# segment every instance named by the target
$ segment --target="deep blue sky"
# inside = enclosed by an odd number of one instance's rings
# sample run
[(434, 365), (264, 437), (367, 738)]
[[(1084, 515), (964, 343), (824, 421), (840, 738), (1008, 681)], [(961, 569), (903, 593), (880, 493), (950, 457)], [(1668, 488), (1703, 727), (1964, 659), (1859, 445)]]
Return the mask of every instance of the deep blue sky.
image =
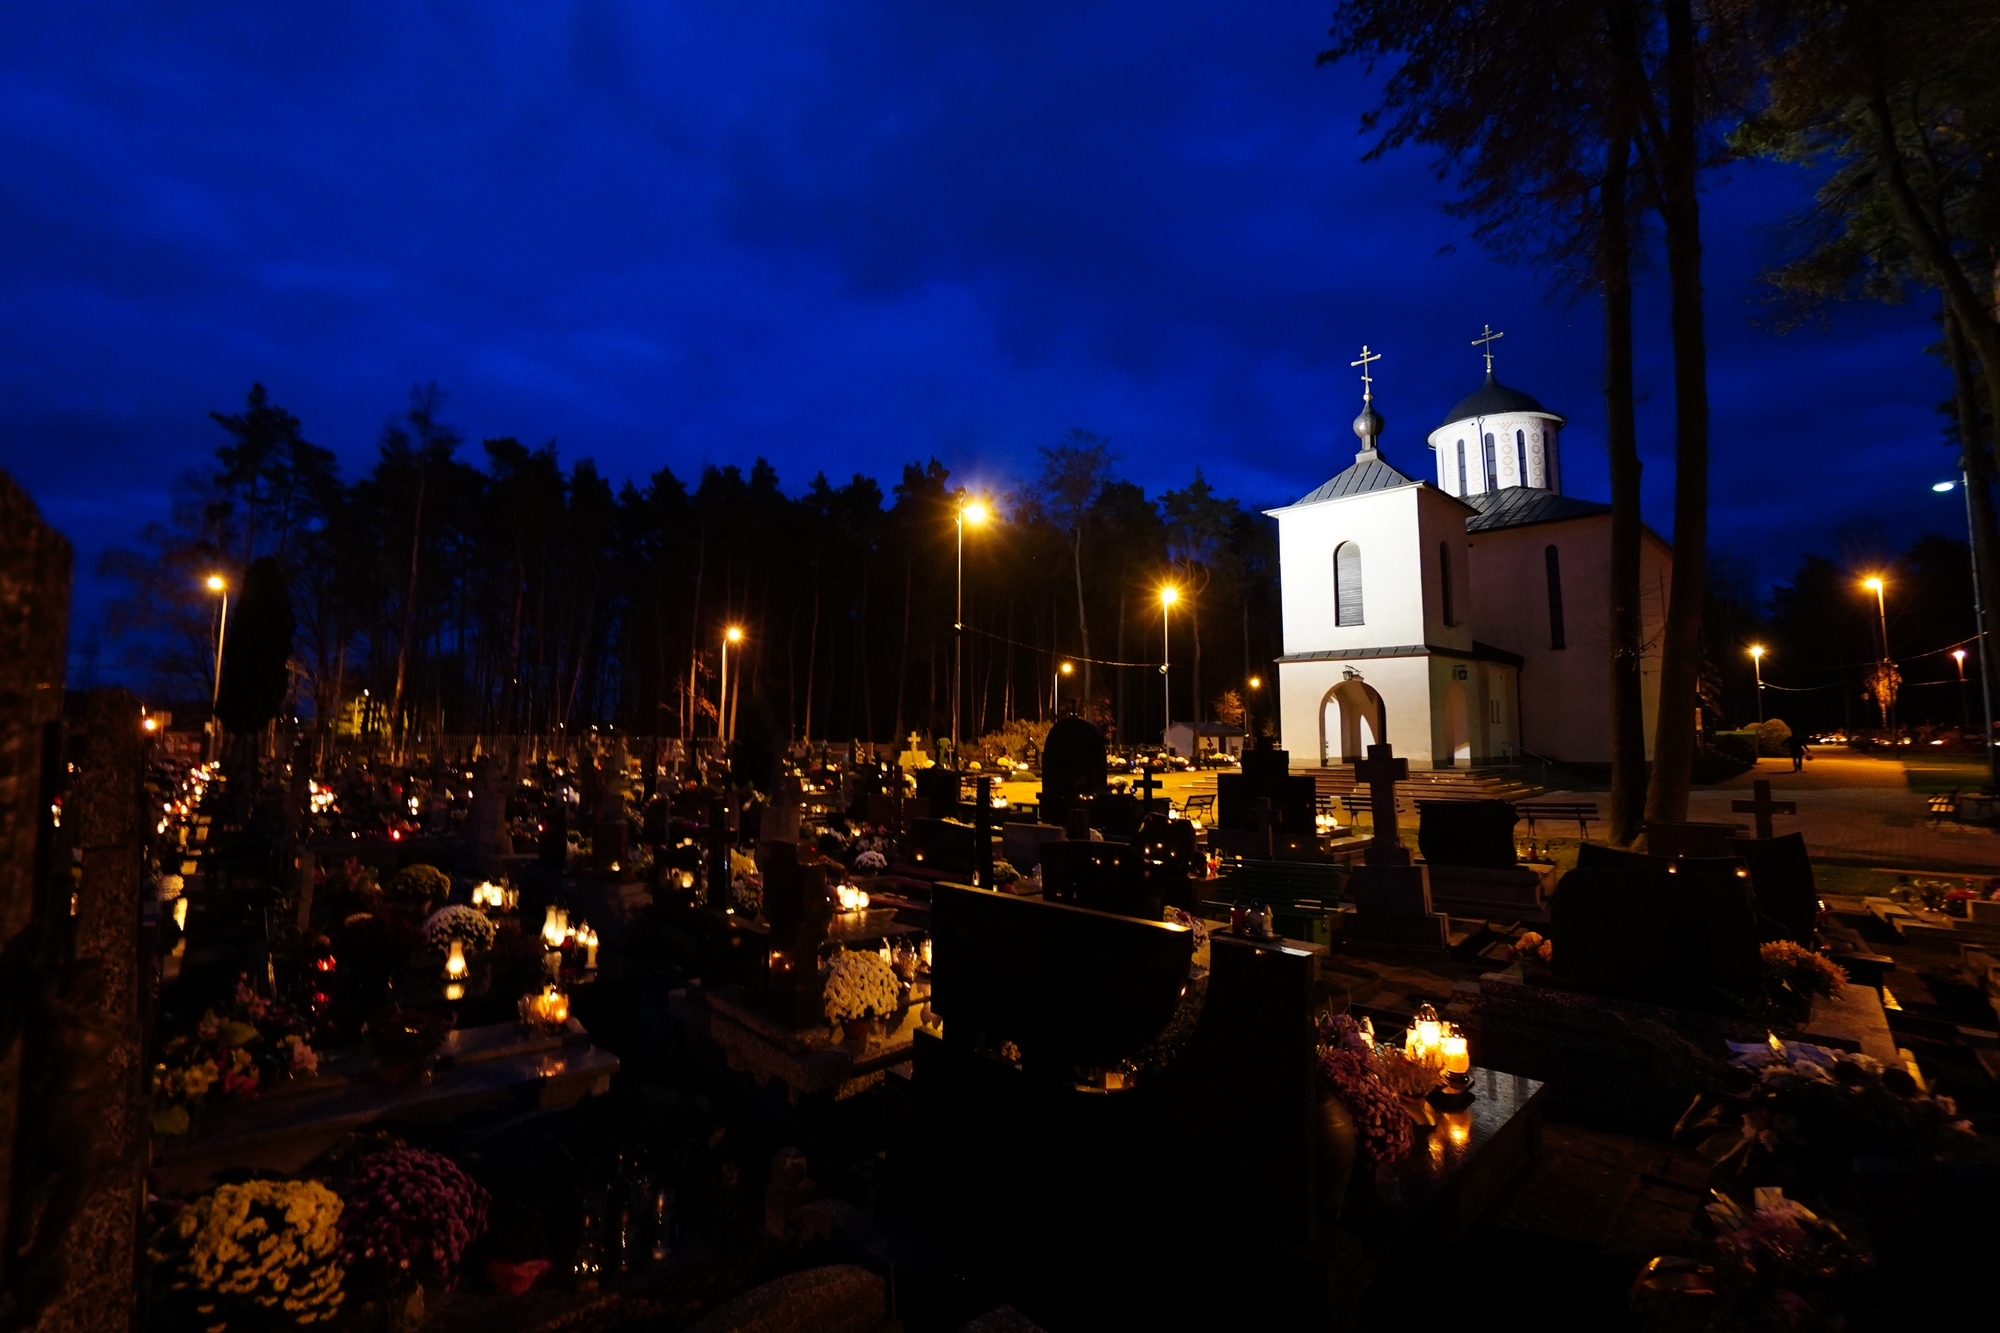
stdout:
[[(1482, 373), (1471, 339), (1486, 320), (1505, 331), (1499, 373), (1569, 416), (1563, 471), (1571, 493), (1603, 498), (1600, 328), (1595, 306), (1550, 304), (1536, 275), (1492, 261), (1437, 209), (1446, 193), (1419, 152), (1365, 165), (1356, 122), (1372, 91), (1358, 68), (1316, 69), (1329, 0), (1204, 3), (885, 2), (366, 0), (317, 7), (208, 0), (115, 4), (77, 0), (0, 14), (0, 460), (80, 546), (79, 622), (98, 614), (95, 553), (164, 515), (172, 475), (206, 462), (220, 435), (209, 419), (261, 379), (354, 474), (412, 382), (437, 379), (470, 440), (504, 433), (594, 459), (614, 477), (771, 457), (788, 488), (930, 456), (996, 488), (1034, 468), (1034, 449), (1078, 425), (1110, 436), (1147, 489), (1184, 485), (1196, 467), (1247, 503), (1288, 503), (1352, 460), (1358, 345), (1377, 347), (1388, 456), (1410, 471), (1428, 467), (1423, 436)], [(1715, 181), (1706, 202), (1716, 545), (1751, 557), (1766, 582), (1858, 521), (1899, 542), (1927, 528), (1963, 532), (1957, 500), (1927, 492), (1951, 461), (1933, 409), (1949, 386), (1922, 346), (1934, 336), (1928, 305), (1836, 310), (1830, 331), (1767, 332), (1756, 277), (1808, 187), (1789, 169), (1746, 165)], [(1657, 283), (1644, 303), (1640, 370), (1648, 521), (1671, 531), (1671, 384)]]

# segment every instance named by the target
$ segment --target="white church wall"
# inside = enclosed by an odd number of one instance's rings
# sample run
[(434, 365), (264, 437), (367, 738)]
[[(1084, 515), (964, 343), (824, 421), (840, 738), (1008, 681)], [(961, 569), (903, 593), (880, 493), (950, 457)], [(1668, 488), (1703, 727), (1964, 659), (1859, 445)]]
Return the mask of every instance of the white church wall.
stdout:
[[(1286, 654), (1410, 645), (1425, 642), (1425, 563), (1417, 540), (1419, 486), (1367, 493), (1278, 511), (1284, 644)], [(1337, 625), (1333, 551), (1344, 541), (1356, 542), (1361, 552), (1363, 587), (1363, 624), (1348, 626)]]
[[(1472, 593), (1470, 577), (1471, 552), (1464, 527), (1469, 513), (1464, 505), (1426, 486), (1417, 495), (1416, 518), (1424, 594), (1422, 643), (1468, 653), (1472, 643)], [(1446, 624), (1440, 549), (1449, 547), (1450, 561), (1452, 623)]]
[(1431, 662), (1428, 655), (1396, 658), (1336, 659), (1280, 663), (1281, 743), (1294, 770), (1342, 762), (1338, 753), (1322, 759), (1322, 728), (1333, 729), (1334, 720), (1325, 715), (1325, 700), (1351, 669), (1381, 696), (1386, 722), (1384, 739), (1415, 767), (1430, 767), (1432, 753)]

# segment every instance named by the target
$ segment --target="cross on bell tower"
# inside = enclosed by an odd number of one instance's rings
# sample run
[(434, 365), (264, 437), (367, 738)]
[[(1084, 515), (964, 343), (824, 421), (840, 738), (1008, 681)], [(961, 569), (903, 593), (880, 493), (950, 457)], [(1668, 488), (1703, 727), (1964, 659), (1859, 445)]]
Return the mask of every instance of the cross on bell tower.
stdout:
[(1364, 388), (1364, 402), (1362, 410), (1353, 423), (1352, 429), (1362, 442), (1362, 451), (1355, 456), (1358, 463), (1378, 458), (1379, 439), (1385, 427), (1384, 419), (1373, 409), (1371, 364), (1382, 359), (1382, 354), (1373, 352), (1364, 344), (1360, 358), (1349, 364), (1361, 369)]
[(1485, 324), (1483, 328), (1483, 335), (1479, 338), (1472, 340), (1472, 345), (1478, 345), (1483, 347), (1487, 375), (1490, 379), (1493, 374), (1493, 354), (1491, 350), (1492, 342), (1505, 336), (1504, 332), (1497, 332), (1490, 329), (1490, 324)]

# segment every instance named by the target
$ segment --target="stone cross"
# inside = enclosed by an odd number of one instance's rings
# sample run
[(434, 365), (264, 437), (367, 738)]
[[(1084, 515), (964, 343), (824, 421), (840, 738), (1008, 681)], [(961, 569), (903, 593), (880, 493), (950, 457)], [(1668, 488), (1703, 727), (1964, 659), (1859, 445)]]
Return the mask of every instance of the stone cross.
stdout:
[(1408, 760), (1394, 756), (1390, 744), (1370, 744), (1365, 759), (1354, 764), (1356, 780), (1369, 785), (1373, 835), (1365, 856), (1369, 864), (1408, 864), (1409, 854), (1401, 845), (1396, 820), (1395, 783), (1408, 777)]
[(1156, 787), (1153, 770), (1150, 766), (1142, 766), (1141, 770), (1140, 791), (1140, 796), (1142, 803), (1142, 810), (1149, 811)]
[(1755, 818), (1755, 836), (1761, 839), (1768, 839), (1774, 836), (1771, 818), (1773, 814), (1797, 814), (1796, 802), (1791, 801), (1774, 801), (1771, 796), (1771, 782), (1766, 779), (1758, 779), (1753, 782), (1754, 800), (1733, 800), (1731, 808), (1733, 813), (1751, 813)]

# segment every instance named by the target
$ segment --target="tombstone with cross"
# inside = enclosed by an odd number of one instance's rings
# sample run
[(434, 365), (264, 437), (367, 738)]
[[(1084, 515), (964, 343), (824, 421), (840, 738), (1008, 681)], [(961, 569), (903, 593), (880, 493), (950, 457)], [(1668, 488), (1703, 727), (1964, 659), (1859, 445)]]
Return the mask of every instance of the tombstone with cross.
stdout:
[(1374, 834), (1364, 854), (1364, 863), (1352, 871), (1347, 885), (1358, 910), (1344, 934), (1350, 941), (1408, 948), (1445, 949), (1449, 943), (1449, 918), (1433, 910), (1427, 866), (1413, 863), (1408, 849), (1401, 844), (1396, 823), (1395, 782), (1408, 778), (1408, 760), (1395, 757), (1389, 744), (1370, 745), (1367, 758), (1355, 765), (1357, 780), (1370, 785)]
[(1797, 802), (1772, 800), (1770, 780), (1757, 778), (1753, 783), (1754, 798), (1748, 801), (1739, 799), (1732, 802), (1732, 813), (1752, 813), (1755, 824), (1755, 837), (1768, 840), (1774, 836), (1771, 818), (1774, 814), (1796, 815)]

